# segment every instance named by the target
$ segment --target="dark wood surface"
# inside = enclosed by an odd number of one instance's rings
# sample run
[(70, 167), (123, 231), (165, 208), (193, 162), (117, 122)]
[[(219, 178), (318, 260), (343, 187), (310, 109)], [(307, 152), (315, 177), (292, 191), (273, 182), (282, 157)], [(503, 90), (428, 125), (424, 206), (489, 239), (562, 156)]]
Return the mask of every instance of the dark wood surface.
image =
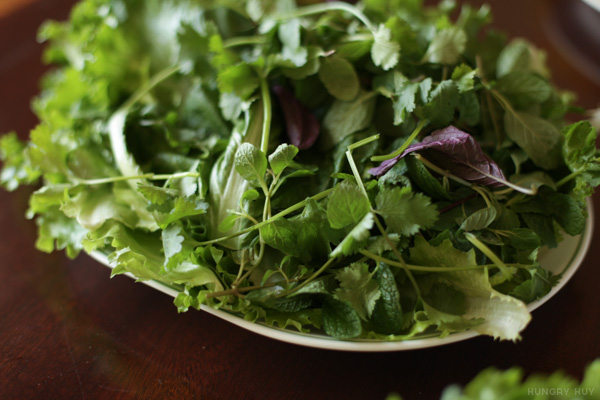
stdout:
[[(34, 223), (24, 218), (29, 191), (21, 189), (10, 194), (0, 189), (0, 398), (5, 399), (327, 399), (384, 399), (389, 392), (401, 393), (405, 399), (436, 399), (448, 383), (466, 384), (478, 371), (490, 366), (505, 368), (518, 364), (527, 372), (550, 372), (560, 368), (579, 378), (585, 366), (600, 355), (600, 234), (594, 237), (591, 250), (577, 274), (556, 297), (533, 313), (533, 319), (519, 343), (499, 342), (484, 336), (439, 348), (383, 354), (359, 354), (312, 349), (273, 341), (245, 331), (200, 311), (178, 314), (170, 298), (126, 277), (109, 278), (109, 270), (85, 255), (70, 261), (62, 253), (44, 254), (34, 249), (36, 230)], [(48, 0), (26, 1), (10, 0), (17, 5), (0, 18), (0, 133), (16, 129), (23, 138), (36, 122), (28, 104), (37, 91), (39, 76), (44, 70), (40, 62), (41, 46), (35, 43), (36, 27), (46, 18), (66, 18), (72, 0)], [(581, 25), (568, 13), (575, 1), (523, 0), (492, 0), (495, 26), (514, 36), (524, 36), (546, 49), (556, 85), (577, 93), (582, 107), (593, 108), (600, 104), (599, 68), (583, 67), (581, 62), (572, 62), (574, 49), (595, 38), (578, 32), (575, 47), (563, 29), (581, 29)], [(595, 197), (596, 208), (600, 211), (600, 197)]]

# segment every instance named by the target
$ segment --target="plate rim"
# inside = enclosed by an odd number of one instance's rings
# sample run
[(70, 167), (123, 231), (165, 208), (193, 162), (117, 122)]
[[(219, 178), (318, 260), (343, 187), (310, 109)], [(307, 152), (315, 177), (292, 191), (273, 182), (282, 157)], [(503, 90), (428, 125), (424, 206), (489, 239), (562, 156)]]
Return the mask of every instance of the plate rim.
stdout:
[[(246, 330), (272, 339), (301, 346), (321, 349), (354, 352), (390, 352), (422, 349), (451, 344), (483, 335), (471, 330), (453, 333), (445, 337), (432, 337), (412, 339), (401, 341), (377, 341), (365, 339), (341, 340), (332, 338), (322, 335), (292, 331), (245, 320), (236, 315), (202, 304), (199, 309)], [(588, 214), (584, 231), (581, 235), (575, 236), (577, 241), (570, 259), (564, 267), (560, 281), (551, 290), (546, 296), (527, 305), (528, 312), (532, 312), (555, 296), (572, 278), (583, 262), (590, 248), (595, 221), (592, 201), (589, 197), (586, 202)], [(178, 291), (167, 285), (159, 282), (150, 280), (140, 282), (174, 298), (178, 295)], [(107, 255), (97, 250), (86, 254), (101, 264), (110, 268), (114, 268), (108, 261)], [(135, 280), (135, 276), (130, 273), (123, 274)]]

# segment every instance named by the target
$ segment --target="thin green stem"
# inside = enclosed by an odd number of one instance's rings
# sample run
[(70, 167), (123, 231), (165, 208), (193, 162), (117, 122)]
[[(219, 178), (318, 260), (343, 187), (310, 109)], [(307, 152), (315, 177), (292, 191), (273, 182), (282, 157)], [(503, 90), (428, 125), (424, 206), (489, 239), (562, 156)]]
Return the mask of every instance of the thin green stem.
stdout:
[(203, 246), (217, 243), (242, 235), (246, 234), (262, 227), (266, 225), (277, 218), (283, 217), (301, 209), (304, 208), (309, 200), (320, 200), (328, 196), (333, 190), (333, 188), (331, 188), (312, 196), (305, 200), (297, 203), (289, 207), (270, 218), (250, 227), (232, 234), (219, 238), (201, 242), (196, 242), (195, 245), (198, 246)]
[(494, 264), (496, 266), (500, 269), (504, 277), (507, 279), (509, 278), (511, 274), (506, 265), (491, 249), (482, 242), (474, 235), (470, 233), (466, 233), (465, 236), (469, 242), (470, 242), (478, 249), (488, 257)]
[(428, 120), (422, 119), (406, 141), (402, 145), (401, 147), (391, 154), (371, 157), (371, 161), (376, 162), (384, 161), (392, 159), (402, 154), (410, 145), (416, 138), (420, 132), (427, 122)]
[(275, 20), (282, 20), (302, 17), (334, 11), (344, 11), (351, 14), (362, 22), (370, 31), (375, 32), (375, 27), (364, 13), (363, 13), (356, 7), (344, 2), (330, 2), (328, 3), (324, 3), (311, 5), (299, 8), (287, 13), (283, 13), (275, 16)]
[(261, 36), (243, 36), (239, 37), (234, 37), (227, 39), (223, 40), (223, 48), (229, 48), (239, 46), (249, 45), (262, 44), (266, 43), (265, 37)]
[(358, 185), (360, 189), (366, 198), (368, 199), (368, 195), (365, 188), (361, 178), (357, 167), (352, 156), (351, 151), (352, 150), (348, 150), (346, 153), (347, 158), (352, 171), (354, 175)]
[(263, 125), (261, 143), (261, 149), (263, 153), (267, 154), (268, 152), (272, 115), (272, 105), (270, 92), (268, 84), (268, 81), (266, 77), (261, 77), (261, 94), (263, 102)]
[[(435, 273), (440, 272), (453, 272), (460, 271), (475, 270), (499, 266), (495, 264), (493, 264), (462, 266), (446, 267), (424, 266), (405, 264), (380, 256), (367, 250), (358, 250), (363, 255), (375, 261), (382, 262), (388, 265), (405, 269), (410, 271), (431, 272)], [(506, 267), (527, 268), (535, 267), (535, 265), (513, 264), (502, 264)]]
[(296, 292), (304, 287), (313, 281), (321, 274), (325, 271), (335, 262), (336, 258), (331, 258), (325, 262), (321, 268), (314, 273), (307, 279), (304, 281), (299, 285), (289, 291), (285, 293), (280, 294), (278, 297), (285, 296), (287, 296)]
[(564, 177), (556, 183), (557, 188), (562, 186), (583, 173), (584, 171), (584, 169), (580, 169), (580, 170), (573, 172), (570, 174)]
[(120, 176), (103, 178), (93, 179), (88, 179), (82, 180), (76, 179), (76, 184), (87, 185), (97, 185), (122, 181), (134, 180), (138, 179), (157, 180), (179, 179), (189, 177), (198, 177), (201, 175), (196, 172), (181, 172), (183, 173), (167, 174), (158, 174), (150, 173), (132, 176)]

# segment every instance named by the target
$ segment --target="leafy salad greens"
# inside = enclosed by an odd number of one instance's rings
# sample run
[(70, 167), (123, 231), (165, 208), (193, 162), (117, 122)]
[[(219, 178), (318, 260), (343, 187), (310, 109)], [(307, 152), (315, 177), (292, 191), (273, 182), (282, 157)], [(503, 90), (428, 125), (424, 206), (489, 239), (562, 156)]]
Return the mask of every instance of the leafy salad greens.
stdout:
[(469, 329), (501, 339), (516, 340), (531, 318), (525, 304), (544, 296), (559, 279), (538, 264), (539, 249), (556, 246), (563, 234), (579, 235), (587, 219), (585, 200), (600, 182), (600, 169), (595, 130), (585, 121), (566, 126), (566, 113), (577, 112), (572, 95), (552, 87), (542, 52), (523, 39), (510, 40), (487, 27), (491, 21), (490, 8), (458, 7), (450, 0), (428, 8), (419, 0), (365, 0), (354, 5), (341, 2), (297, 4), (292, 0), (83, 0), (74, 8), (68, 23), (50, 22), (41, 27), (40, 37), (48, 43), (45, 60), (57, 67), (46, 76), (34, 108), (41, 121), (24, 143), (13, 133), (2, 137), (0, 146), (3, 163), (1, 182), (6, 189), (42, 182), (31, 196), (28, 214), (39, 225), (38, 249), (49, 252), (61, 248), (72, 258), (82, 251), (107, 253), (115, 275), (130, 272), (139, 280), (158, 280), (181, 291), (174, 302), (180, 311), (207, 305), (276, 327), (318, 332), (340, 339), (406, 340), (417, 337), (440, 336)]

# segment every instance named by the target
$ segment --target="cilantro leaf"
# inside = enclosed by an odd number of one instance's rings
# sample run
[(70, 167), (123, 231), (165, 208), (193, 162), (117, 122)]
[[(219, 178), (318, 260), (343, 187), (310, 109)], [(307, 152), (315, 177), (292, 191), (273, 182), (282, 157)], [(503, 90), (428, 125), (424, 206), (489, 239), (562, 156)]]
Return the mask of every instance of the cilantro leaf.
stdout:
[(427, 228), (433, 226), (436, 220), (438, 215), (436, 206), (431, 204), (429, 198), (419, 193), (414, 193), (407, 187), (403, 188), (384, 189), (376, 196), (376, 212), (382, 216), (391, 231), (403, 235), (413, 235), (421, 228)]

